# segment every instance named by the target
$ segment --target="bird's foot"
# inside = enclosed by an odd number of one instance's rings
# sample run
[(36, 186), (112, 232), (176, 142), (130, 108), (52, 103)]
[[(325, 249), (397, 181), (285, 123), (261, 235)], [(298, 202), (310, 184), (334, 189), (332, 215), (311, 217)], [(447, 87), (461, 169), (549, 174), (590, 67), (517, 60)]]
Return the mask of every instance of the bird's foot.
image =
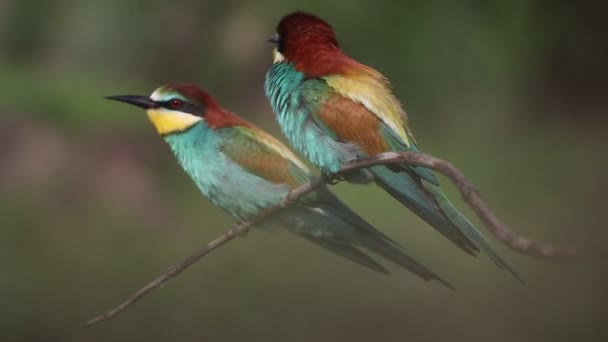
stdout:
[(332, 185), (334, 185), (338, 184), (338, 183), (346, 180), (346, 176), (344, 174), (340, 173), (323, 173), (322, 176), (324, 179), (325, 183)]
[(374, 177), (369, 171), (364, 169), (359, 169), (361, 170), (356, 170), (346, 173), (345, 176), (346, 181), (352, 184), (366, 185), (371, 183), (374, 181)]

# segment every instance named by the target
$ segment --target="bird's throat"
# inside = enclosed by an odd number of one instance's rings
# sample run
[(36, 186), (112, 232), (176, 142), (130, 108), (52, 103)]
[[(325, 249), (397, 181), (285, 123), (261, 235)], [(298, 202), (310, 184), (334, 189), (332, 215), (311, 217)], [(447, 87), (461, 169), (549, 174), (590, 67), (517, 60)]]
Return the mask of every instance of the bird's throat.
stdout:
[(284, 61), (285, 59), (285, 57), (279, 52), (277, 48), (275, 48), (272, 53), (273, 57), (273, 64), (280, 63)]
[(156, 109), (151, 109), (147, 111), (147, 115), (150, 121), (160, 135), (166, 135), (174, 133), (186, 131), (187, 130), (202, 119), (201, 117), (190, 114), (177, 111), (160, 110)]

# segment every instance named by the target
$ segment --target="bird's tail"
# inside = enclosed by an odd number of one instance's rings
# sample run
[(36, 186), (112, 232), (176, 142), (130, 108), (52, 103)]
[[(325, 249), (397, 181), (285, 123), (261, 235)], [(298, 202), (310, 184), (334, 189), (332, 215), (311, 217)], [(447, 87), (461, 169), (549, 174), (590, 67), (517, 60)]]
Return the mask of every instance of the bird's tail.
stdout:
[(521, 281), (519, 276), (498, 253), (494, 247), (478, 229), (450, 202), (439, 186), (406, 171), (395, 171), (386, 166), (377, 166), (370, 169), (376, 178), (377, 184), (420, 217), (466, 252), (473, 255), (481, 249), (501, 268), (508, 270), (515, 277)]
[(384, 234), (372, 226), (334, 197), (332, 201), (315, 208), (307, 208), (306, 225), (292, 231), (303, 237), (352, 261), (382, 273), (389, 273), (386, 269), (364, 252), (361, 247), (389, 260), (426, 280), (437, 280), (446, 286), (452, 288), (450, 284), (406, 254), (399, 245)]
[(424, 279), (427, 280), (435, 279), (447, 287), (453, 289), (452, 285), (423, 266), (403, 252), (401, 247), (390, 240), (387, 240), (382, 234), (377, 231), (372, 231), (368, 228), (364, 233), (360, 233), (360, 241), (358, 241), (359, 245), (385, 258), (398, 265), (415, 273)]

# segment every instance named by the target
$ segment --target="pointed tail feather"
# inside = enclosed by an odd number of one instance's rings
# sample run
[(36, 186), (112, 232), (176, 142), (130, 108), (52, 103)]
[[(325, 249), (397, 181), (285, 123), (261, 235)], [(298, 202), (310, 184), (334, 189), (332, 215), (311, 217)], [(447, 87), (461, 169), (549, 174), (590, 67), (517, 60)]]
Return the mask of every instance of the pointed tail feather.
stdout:
[(422, 265), (405, 254), (397, 243), (372, 226), (351, 210), (329, 191), (321, 189), (317, 193), (319, 201), (324, 203), (313, 207), (303, 206), (296, 206), (289, 209), (282, 217), (288, 221), (283, 221), (289, 230), (304, 238), (354, 262), (382, 273), (389, 273), (385, 268), (365, 253), (361, 248), (367, 249), (391, 261), (426, 280), (437, 280), (449, 288), (452, 286)]
[(435, 198), (439, 206), (452, 223), (458, 227), (463, 233), (486, 253), (499, 267), (508, 271), (517, 279), (521, 282), (525, 283), (518, 273), (500, 256), (498, 252), (489, 240), (453, 205), (449, 200), (440, 187), (423, 180), (422, 183), (427, 191), (429, 191)]
[(389, 271), (380, 264), (364, 253), (352, 245), (345, 243), (340, 243), (305, 235), (300, 234), (300, 236), (320, 246), (346, 258), (358, 264), (369, 268), (375, 271), (385, 274), (389, 274)]
[(451, 289), (454, 289), (449, 283), (403, 252), (402, 248), (399, 244), (365, 221), (336, 198), (327, 204), (321, 206), (324, 212), (338, 219), (343, 223), (349, 225), (348, 229), (334, 229), (334, 239), (339, 240), (362, 247), (394, 263), (428, 281), (435, 279)]
[(433, 202), (420, 186), (413, 176), (403, 171), (394, 171), (385, 166), (377, 166), (371, 168), (371, 172), (375, 177), (377, 184), (381, 187), (396, 199), (415, 213), (443, 235), (467, 253), (474, 256), (479, 250), (477, 246), (444, 216), (441, 210), (437, 209), (437, 204)]
[(427, 281), (435, 279), (450, 289), (454, 289), (454, 287), (446, 281), (428, 269), (406, 254), (400, 249), (395, 247), (394, 244), (390, 243), (374, 232), (368, 230), (366, 236), (362, 238), (359, 244), (363, 247), (368, 249), (373, 252), (414, 273)]

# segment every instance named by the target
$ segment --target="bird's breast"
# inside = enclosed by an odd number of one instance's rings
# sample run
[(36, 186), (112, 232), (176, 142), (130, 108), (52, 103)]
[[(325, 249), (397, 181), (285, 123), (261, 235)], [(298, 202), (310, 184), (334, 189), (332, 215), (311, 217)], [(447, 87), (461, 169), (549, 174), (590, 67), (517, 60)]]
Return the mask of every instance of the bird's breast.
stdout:
[(282, 131), (292, 146), (301, 153), (316, 166), (325, 172), (332, 173), (338, 172), (342, 163), (356, 158), (358, 154), (358, 147), (352, 144), (340, 142), (319, 119), (316, 112), (326, 97), (326, 91), (324, 81), (317, 79), (307, 79), (290, 64), (286, 63), (273, 64), (266, 77), (265, 90)]
[(205, 197), (237, 219), (242, 220), (257, 214), (261, 209), (279, 201), (289, 190), (288, 185), (277, 185), (267, 181), (245, 170), (222, 152), (220, 138), (210, 129), (206, 129), (200, 124), (185, 132), (166, 136), (165, 139), (171, 148), (183, 169), (191, 178)]

